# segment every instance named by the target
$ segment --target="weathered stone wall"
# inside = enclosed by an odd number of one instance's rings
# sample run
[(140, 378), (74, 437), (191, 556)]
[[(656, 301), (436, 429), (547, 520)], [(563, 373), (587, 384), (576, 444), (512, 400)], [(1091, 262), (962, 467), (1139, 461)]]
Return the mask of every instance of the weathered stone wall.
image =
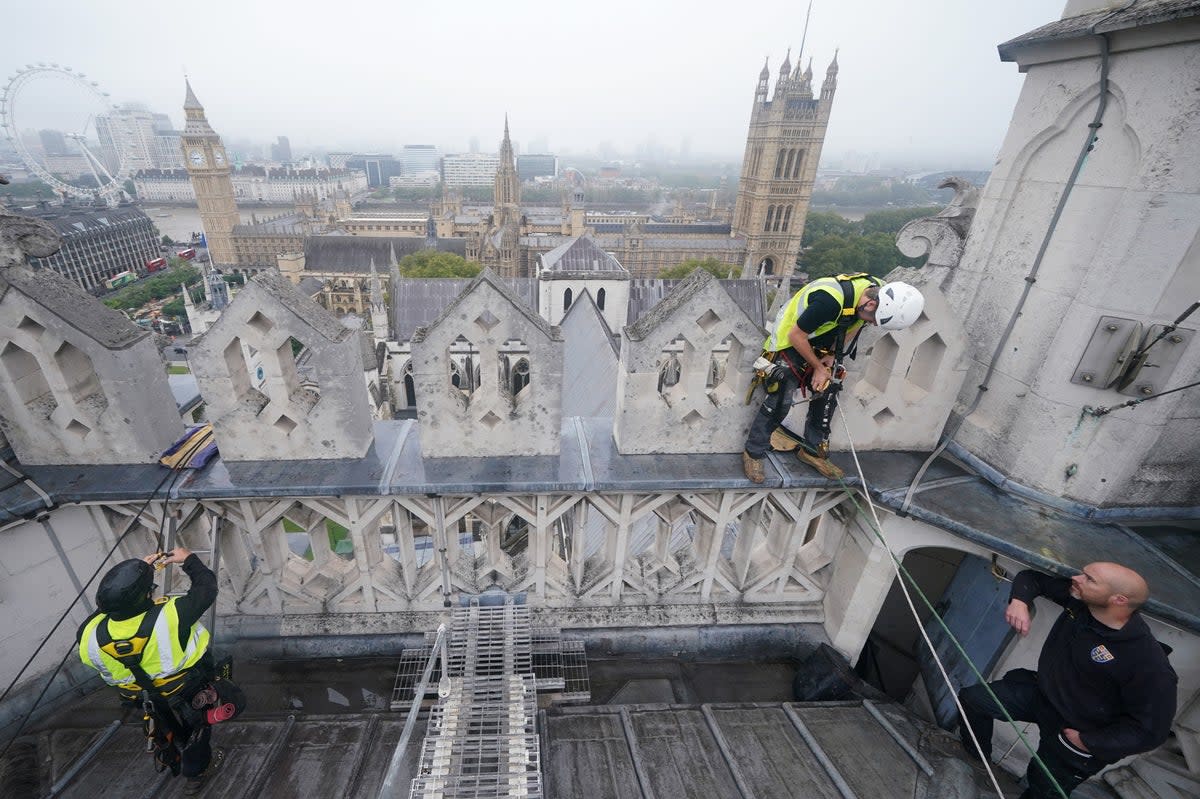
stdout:
[(151, 462), (183, 433), (176, 407), (153, 337), (51, 270), (30, 268), (25, 262), (28, 255), (55, 251), (60, 240), (51, 228), (20, 217), (0, 213), (0, 425), (23, 464), (90, 464)]
[[(628, 280), (606, 280), (594, 278), (562, 279), (546, 273), (539, 283), (539, 307), (541, 315), (555, 325), (560, 324), (570, 305), (579, 300), (585, 290), (590, 294), (611, 330), (620, 331), (627, 323), (630, 284)], [(565, 303), (565, 292), (571, 290), (571, 304)]]
[(486, 270), (427, 328), (417, 330), (412, 339), (412, 372), (415, 385), (422, 452), (427, 458), (558, 454), (560, 445), (563, 341), (558, 331), (525, 305), (490, 270)]
[[(1100, 418), (1083, 415), (1084, 406), (1115, 406), (1131, 396), (1070, 381), (1101, 316), (1117, 316), (1148, 325), (1172, 320), (1200, 295), (1200, 124), (1194, 78), (1200, 55), (1199, 41), (1155, 41), (1189, 29), (1159, 26), (1134, 33), (1114, 33), (1108, 103), (1094, 150), (1090, 152), (1051, 239), (1035, 283), (977, 410), (966, 419), (956, 440), (1019, 483), (1095, 505), (1189, 505), (1200, 492), (1200, 400), (1188, 391)], [(1027, 277), (1097, 109), (1099, 60), (1095, 38), (1062, 43), (1067, 60), (1045, 62), (1048, 50), (1038, 51), (1039, 62), (1021, 65), (1029, 71), (1008, 133), (980, 203), (963, 258), (946, 293), (962, 316), (973, 360), (958, 401), (969, 406), (998, 341), (1015, 310)], [(1173, 371), (1172, 387), (1200, 378), (1200, 345), (1193, 340)], [(1183, 326), (1197, 329), (1195, 317)]]
[(704, 270), (698, 270), (635, 324), (624, 329), (618, 372), (617, 411), (614, 420), (614, 438), (622, 454), (739, 452), (758, 404), (745, 404), (745, 393), (753, 374), (751, 365), (762, 349), (764, 333), (729, 296), (717, 280)]
[[(371, 408), (364, 379), (358, 333), (349, 329), (277, 273), (264, 273), (250, 280), (217, 322), (192, 346), (190, 360), (212, 422), (223, 460), (330, 459), (362, 457), (373, 441)], [(243, 345), (248, 346), (260, 357), (264, 383), (257, 389), (248, 371)], [(303, 374), (297, 369), (297, 356), (303, 361)]]

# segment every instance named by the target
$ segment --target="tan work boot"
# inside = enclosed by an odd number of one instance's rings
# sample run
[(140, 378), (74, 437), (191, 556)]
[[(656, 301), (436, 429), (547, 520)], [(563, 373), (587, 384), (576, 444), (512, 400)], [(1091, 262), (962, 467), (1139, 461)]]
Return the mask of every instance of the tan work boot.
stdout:
[(742, 455), (744, 472), (747, 479), (757, 484), (763, 483), (765, 479), (763, 460), (754, 458), (744, 451)]
[(829, 460), (808, 452), (804, 446), (800, 446), (795, 450), (798, 459), (802, 462), (812, 467), (825, 477), (832, 480), (841, 480), (844, 476), (844, 472)]
[(782, 428), (778, 428), (770, 435), (770, 445), (773, 450), (781, 452), (791, 452), (800, 446), (800, 441), (787, 433)]

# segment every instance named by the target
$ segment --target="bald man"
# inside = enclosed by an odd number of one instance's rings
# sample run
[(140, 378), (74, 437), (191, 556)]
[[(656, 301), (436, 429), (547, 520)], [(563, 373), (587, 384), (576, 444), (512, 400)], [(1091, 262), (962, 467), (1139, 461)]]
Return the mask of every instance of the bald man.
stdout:
[[(1016, 668), (988, 685), (1014, 720), (1037, 722), (1040, 734), (1038, 753), (1066, 795), (1087, 778), (1123, 757), (1155, 748), (1167, 739), (1175, 712), (1177, 676), (1167, 660), (1168, 649), (1157, 642), (1138, 609), (1149, 597), (1148, 585), (1138, 573), (1117, 563), (1090, 563), (1072, 578), (1056, 577), (1025, 569), (1015, 577), (1004, 619), (1023, 637), (1030, 631), (1032, 601), (1041, 595), (1065, 608), (1055, 622), (1040, 653), (1037, 672)], [(975, 732), (985, 756), (990, 758), (993, 720), (1005, 718), (982, 684), (965, 688), (959, 693), (971, 729)], [(1031, 760), (1026, 775), (1028, 786), (1021, 799), (1061, 796), (1041, 768)], [(967, 754), (979, 757), (964, 724), (959, 729)]]

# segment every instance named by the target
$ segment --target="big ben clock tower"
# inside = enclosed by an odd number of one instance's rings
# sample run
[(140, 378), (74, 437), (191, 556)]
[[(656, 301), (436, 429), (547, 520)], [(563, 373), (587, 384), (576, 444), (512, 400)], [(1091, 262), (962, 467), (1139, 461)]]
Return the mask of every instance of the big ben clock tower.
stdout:
[(230, 168), (220, 138), (208, 123), (203, 108), (189, 84), (185, 81), (187, 88), (184, 108), (187, 121), (181, 139), (184, 161), (193, 186), (207, 242), (210, 259), (214, 265), (227, 267), (237, 265), (232, 242), (232, 230), (240, 221), (235, 202)]

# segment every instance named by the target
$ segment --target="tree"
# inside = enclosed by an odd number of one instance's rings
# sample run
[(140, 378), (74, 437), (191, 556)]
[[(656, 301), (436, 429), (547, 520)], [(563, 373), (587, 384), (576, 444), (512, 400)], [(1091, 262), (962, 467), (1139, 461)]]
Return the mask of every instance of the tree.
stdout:
[(398, 266), (400, 274), (405, 277), (418, 278), (467, 278), (477, 276), (482, 268), (480, 264), (465, 259), (453, 253), (425, 250), (407, 255), (400, 259)]
[(721, 262), (715, 258), (710, 257), (703, 259), (689, 258), (673, 267), (666, 268), (660, 271), (659, 277), (665, 279), (676, 279), (686, 277), (698, 268), (706, 270), (718, 278), (728, 278), (732, 270), (736, 275), (737, 269)]
[(856, 223), (846, 219), (837, 213), (829, 212), (810, 211), (807, 216), (801, 246), (810, 247), (818, 239), (828, 235), (845, 236), (855, 231)]
[(164, 246), (169, 246), (174, 243), (169, 235), (163, 234), (161, 238), (161, 244)]

